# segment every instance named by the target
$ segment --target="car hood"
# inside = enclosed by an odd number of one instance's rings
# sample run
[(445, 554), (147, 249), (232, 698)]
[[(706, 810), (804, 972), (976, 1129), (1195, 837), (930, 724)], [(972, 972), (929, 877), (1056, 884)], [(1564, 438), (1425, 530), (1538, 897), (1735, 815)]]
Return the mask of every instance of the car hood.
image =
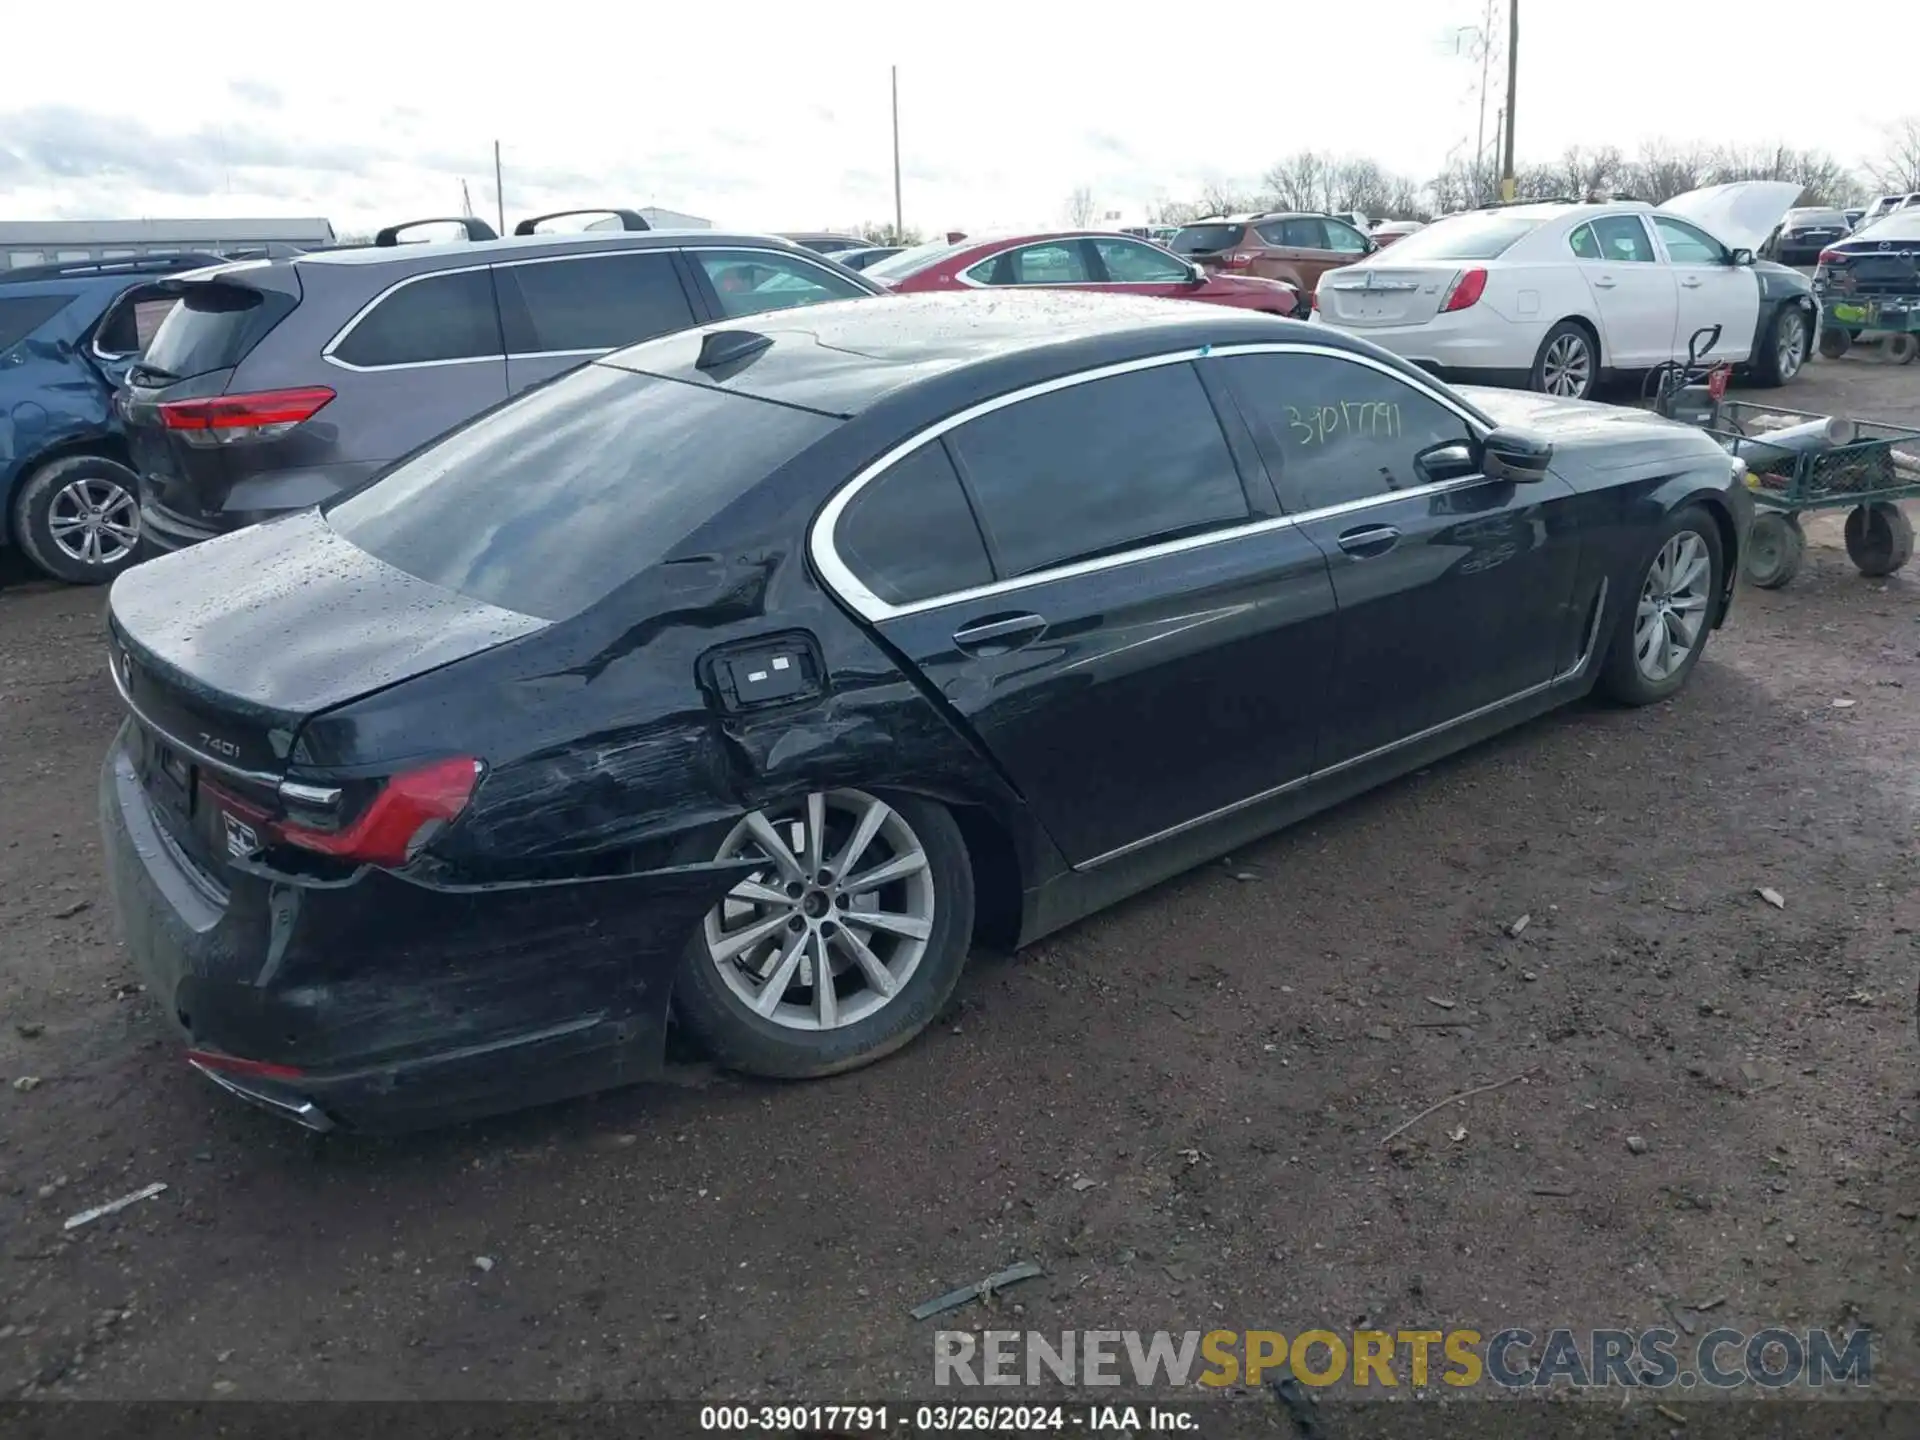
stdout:
[(1554, 445), (1555, 468), (1576, 457), (1590, 469), (1612, 470), (1675, 459), (1719, 457), (1724, 463), (1727, 454), (1711, 436), (1695, 427), (1667, 420), (1638, 409), (1514, 390), (1460, 385), (1456, 390), (1498, 426), (1538, 434)]
[(1730, 247), (1757, 250), (1798, 201), (1805, 188), (1797, 183), (1777, 181), (1745, 181), (1716, 185), (1690, 191), (1664, 202), (1658, 209), (1693, 222)]

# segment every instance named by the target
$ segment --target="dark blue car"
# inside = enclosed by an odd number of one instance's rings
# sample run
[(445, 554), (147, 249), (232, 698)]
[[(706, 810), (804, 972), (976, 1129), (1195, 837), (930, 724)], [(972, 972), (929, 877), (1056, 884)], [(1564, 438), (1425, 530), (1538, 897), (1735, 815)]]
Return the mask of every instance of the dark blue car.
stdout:
[(0, 548), (16, 545), (41, 572), (77, 584), (106, 582), (135, 559), (139, 538), (138, 489), (113, 401), (115, 389), (176, 297), (162, 282), (164, 277), (222, 262), (214, 255), (173, 255), (46, 265), (0, 272)]

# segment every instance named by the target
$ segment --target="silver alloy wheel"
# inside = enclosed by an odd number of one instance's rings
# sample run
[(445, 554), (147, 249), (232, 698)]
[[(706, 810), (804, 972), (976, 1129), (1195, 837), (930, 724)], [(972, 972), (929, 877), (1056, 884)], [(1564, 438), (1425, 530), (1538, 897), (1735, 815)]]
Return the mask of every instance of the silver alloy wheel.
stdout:
[(1555, 337), (1548, 346), (1542, 362), (1543, 389), (1547, 393), (1563, 397), (1582, 398), (1588, 392), (1592, 379), (1592, 358), (1589, 345), (1582, 335), (1570, 332)]
[(124, 559), (136, 548), (139, 537), (138, 501), (130, 491), (111, 480), (94, 476), (75, 480), (56, 492), (49, 506), (47, 524), (53, 543), (68, 557), (86, 565), (112, 565)]
[(1782, 381), (1791, 379), (1803, 365), (1808, 349), (1807, 322), (1796, 305), (1787, 309), (1782, 313), (1777, 330), (1776, 357), (1779, 376)]
[(1713, 568), (1706, 544), (1700, 535), (1687, 529), (1669, 537), (1654, 560), (1643, 583), (1636, 612), (1633, 639), (1635, 664), (1644, 678), (1657, 683), (1667, 680), (1684, 664), (1702, 639)]
[(745, 859), (759, 863), (704, 920), (707, 951), (732, 996), (752, 1014), (790, 1029), (824, 1031), (852, 1025), (875, 1014), (903, 990), (926, 953), (936, 911), (936, 891), (926, 849), (902, 815), (875, 797), (855, 789), (812, 793), (781, 808), (752, 812), (733, 827), (716, 854), (716, 862)]

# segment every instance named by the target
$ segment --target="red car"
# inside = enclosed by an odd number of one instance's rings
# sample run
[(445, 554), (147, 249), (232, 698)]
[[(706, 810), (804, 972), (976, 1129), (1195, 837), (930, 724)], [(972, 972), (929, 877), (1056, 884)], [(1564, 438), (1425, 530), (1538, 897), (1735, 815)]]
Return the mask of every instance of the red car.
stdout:
[(1047, 287), (1193, 299), (1296, 317), (1305, 316), (1308, 298), (1280, 281), (1213, 273), (1154, 244), (1121, 234), (1073, 231), (932, 243), (910, 248), (867, 269), (866, 276), (903, 293), (1009, 287)]

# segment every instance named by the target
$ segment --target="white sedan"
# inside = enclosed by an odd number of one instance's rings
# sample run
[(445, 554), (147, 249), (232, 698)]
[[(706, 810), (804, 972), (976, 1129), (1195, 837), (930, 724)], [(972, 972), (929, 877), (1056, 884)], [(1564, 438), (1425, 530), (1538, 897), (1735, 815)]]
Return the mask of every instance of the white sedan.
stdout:
[(1691, 336), (1719, 325), (1719, 339), (1701, 358), (1733, 363), (1762, 384), (1782, 384), (1798, 373), (1815, 343), (1819, 312), (1807, 276), (1753, 256), (1755, 249), (1800, 197), (1800, 187), (1782, 182), (1742, 182), (1689, 192), (1658, 207), (1635, 201), (1529, 203), (1486, 208), (1442, 218), (1357, 265), (1323, 273), (1314, 298), (1315, 319), (1364, 337), (1455, 382), (1508, 385), (1585, 399), (1605, 374), (1640, 371), (1686, 357)]

